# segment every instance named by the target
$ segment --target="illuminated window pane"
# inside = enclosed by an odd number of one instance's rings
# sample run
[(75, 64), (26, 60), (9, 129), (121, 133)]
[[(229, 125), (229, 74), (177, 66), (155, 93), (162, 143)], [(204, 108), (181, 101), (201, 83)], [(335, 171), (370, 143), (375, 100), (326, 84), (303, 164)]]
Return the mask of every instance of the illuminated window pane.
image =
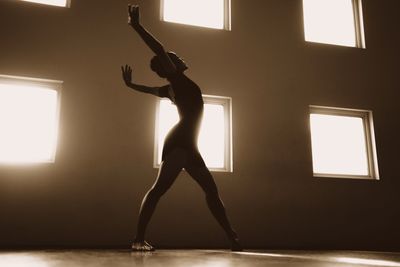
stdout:
[[(199, 135), (198, 146), (201, 154), (207, 166), (214, 170), (231, 171), (231, 167), (230, 116), (230, 98), (216, 98), (208, 96), (203, 96), (205, 102), (203, 119)], [(160, 100), (157, 118), (158, 123), (156, 137), (156, 166), (160, 165), (163, 144), (166, 136), (171, 128), (178, 122), (179, 116), (175, 105), (169, 100), (162, 99), (164, 100)]]
[(310, 119), (310, 123), (313, 165), (314, 175), (331, 176), (336, 177), (347, 176), (351, 177), (353, 176), (369, 178), (377, 178), (377, 167), (375, 167), (376, 157), (374, 150), (373, 132), (372, 125), (372, 120), (370, 112), (366, 111), (345, 110), (324, 108), (315, 108), (311, 110)]
[(23, 0), (21, 1), (37, 3), (42, 4), (50, 5), (54, 6), (67, 7), (69, 6), (69, 0)]
[(229, 9), (230, 0), (162, 0), (162, 17), (164, 21), (172, 22), (205, 27), (219, 29), (229, 29), (230, 25), (229, 26), (230, 7)]
[(204, 118), (202, 124), (198, 142), (199, 149), (202, 155), (204, 155), (204, 159), (207, 165), (212, 168), (224, 168), (225, 144), (225, 120), (224, 107), (219, 104), (205, 104), (204, 108)]
[(57, 140), (58, 122), (58, 92), (55, 84), (48, 84), (54, 88), (32, 82), (31, 84), (21, 80), (9, 78), (5, 79), (0, 76), (0, 163), (25, 163), (54, 162), (55, 152)]
[(354, 47), (360, 47), (365, 48), (363, 37), (362, 15), (361, 0), (303, 0), (304, 23), (305, 39), (306, 41), (330, 44)]
[(157, 113), (158, 119), (158, 133), (156, 133), (158, 147), (157, 156), (157, 164), (160, 164), (162, 155), (162, 150), (165, 138), (169, 131), (179, 120), (179, 116), (175, 105), (172, 104), (171, 101), (167, 100), (160, 100), (158, 114)]

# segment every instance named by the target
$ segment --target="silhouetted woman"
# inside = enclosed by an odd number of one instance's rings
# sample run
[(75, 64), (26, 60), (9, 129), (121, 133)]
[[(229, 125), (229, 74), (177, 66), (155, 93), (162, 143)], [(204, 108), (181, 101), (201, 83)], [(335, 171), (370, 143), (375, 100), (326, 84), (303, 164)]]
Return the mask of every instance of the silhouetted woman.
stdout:
[(180, 172), (184, 168), (204, 190), (208, 206), (214, 216), (226, 233), (231, 243), (231, 250), (236, 251), (242, 250), (237, 235), (228, 221), (223, 203), (220, 198), (216, 185), (198, 150), (197, 141), (203, 113), (203, 101), (200, 88), (183, 73), (188, 68), (183, 60), (174, 53), (165, 51), (163, 45), (148, 32), (140, 23), (139, 6), (128, 5), (128, 22), (148, 46), (156, 54), (151, 61), (151, 69), (161, 77), (168, 80), (170, 84), (160, 87), (150, 87), (131, 83), (132, 71), (130, 66), (121, 67), (124, 81), (128, 87), (138, 91), (168, 98), (176, 105), (179, 113), (180, 120), (170, 131), (165, 140), (162, 155), (162, 161), (157, 178), (154, 184), (144, 197), (140, 211), (137, 232), (132, 247), (133, 251), (154, 251), (153, 247), (145, 241), (145, 230), (160, 198), (171, 186)]

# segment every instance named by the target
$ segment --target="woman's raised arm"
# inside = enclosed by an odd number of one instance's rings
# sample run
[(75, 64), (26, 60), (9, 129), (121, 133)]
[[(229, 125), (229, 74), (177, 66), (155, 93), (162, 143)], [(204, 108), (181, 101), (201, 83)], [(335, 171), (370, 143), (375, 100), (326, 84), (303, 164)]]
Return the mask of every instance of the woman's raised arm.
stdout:
[(172, 74), (176, 72), (176, 67), (167, 54), (161, 42), (159, 41), (143, 27), (140, 23), (140, 15), (139, 6), (135, 5), (128, 5), (128, 24), (132, 26), (132, 27), (139, 35), (146, 44), (156, 55), (160, 57), (162, 65), (164, 69), (167, 74)]

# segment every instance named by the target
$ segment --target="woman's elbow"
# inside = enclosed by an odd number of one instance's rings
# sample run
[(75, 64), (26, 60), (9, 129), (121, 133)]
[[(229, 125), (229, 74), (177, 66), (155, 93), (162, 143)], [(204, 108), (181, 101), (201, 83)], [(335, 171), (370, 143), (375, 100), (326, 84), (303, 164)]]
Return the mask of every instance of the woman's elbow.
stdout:
[(161, 55), (165, 54), (165, 50), (163, 46), (164, 45), (159, 44), (155, 46), (153, 50), (156, 55)]

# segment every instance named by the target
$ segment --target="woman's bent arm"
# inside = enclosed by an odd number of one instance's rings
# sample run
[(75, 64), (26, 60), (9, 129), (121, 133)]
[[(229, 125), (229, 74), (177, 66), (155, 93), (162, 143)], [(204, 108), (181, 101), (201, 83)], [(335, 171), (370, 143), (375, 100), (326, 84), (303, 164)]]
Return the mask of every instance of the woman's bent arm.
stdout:
[(125, 67), (123, 66), (121, 66), (122, 73), (122, 77), (126, 85), (127, 86), (135, 90), (140, 92), (147, 93), (155, 95), (158, 95), (158, 87), (152, 87), (136, 84), (132, 82), (132, 70), (130, 66), (129, 65), (125, 65)]
[(131, 83), (132, 84), (126, 85), (129, 87), (137, 91), (154, 95), (158, 96), (158, 91), (159, 87), (151, 87), (143, 85)]

